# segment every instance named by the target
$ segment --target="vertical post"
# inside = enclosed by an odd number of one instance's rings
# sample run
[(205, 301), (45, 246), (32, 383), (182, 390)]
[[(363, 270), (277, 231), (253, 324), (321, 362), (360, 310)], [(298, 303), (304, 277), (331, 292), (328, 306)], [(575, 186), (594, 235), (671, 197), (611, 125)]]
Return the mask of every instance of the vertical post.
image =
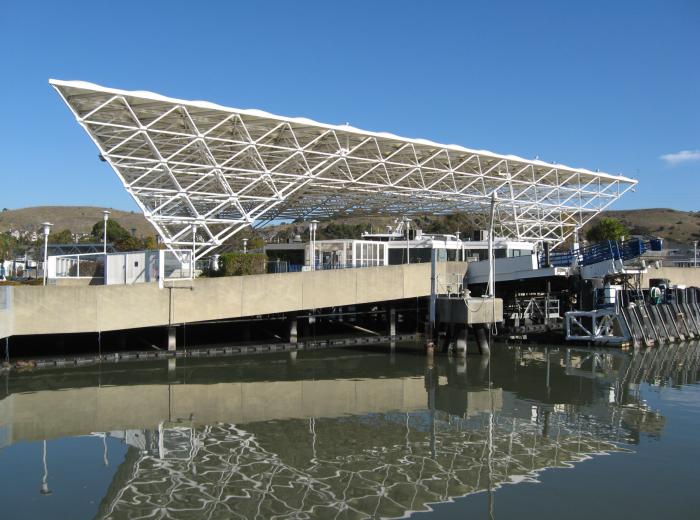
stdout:
[(177, 347), (177, 330), (175, 326), (168, 326), (168, 340), (167, 344), (168, 348), (168, 351), (175, 351)]
[(49, 222), (43, 222), (44, 246), (44, 253), (43, 276), (43, 285), (45, 286), (47, 282), (47, 272), (48, 264), (47, 260), (48, 256), (48, 238), (52, 224)]
[(696, 269), (697, 265), (697, 246), (698, 242), (696, 239), (694, 242), (694, 266)]
[(404, 221), (406, 226), (406, 252), (407, 256), (406, 261), (407, 264), (410, 264), (410, 223), (411, 219), (404, 217)]
[(316, 243), (316, 232), (318, 221), (316, 220), (312, 220), (309, 227), (310, 237), (310, 247), (311, 261), (310, 263), (312, 272), (316, 269), (315, 264), (316, 266), (316, 259), (315, 254), (316, 246), (315, 241)]
[(431, 267), (430, 288), (431, 290), (429, 304), (429, 322), (427, 338), (428, 346), (433, 345), (435, 337), (436, 313), (437, 286), (436, 279), (436, 256), (437, 252), (436, 249), (431, 249)]
[(103, 229), (103, 254), (106, 255), (107, 253), (107, 235), (108, 221), (110, 213), (108, 210), (104, 210), (103, 213), (104, 228)]
[(297, 343), (298, 339), (298, 322), (296, 317), (289, 319), (289, 343)]
[(190, 277), (194, 279), (195, 265), (195, 261), (196, 241), (196, 237), (197, 225), (193, 223), (192, 228), (192, 250), (190, 262)]
[(489, 275), (488, 277), (487, 296), (495, 297), (495, 279), (494, 275), (495, 265), (493, 247), (493, 238), (494, 228), (495, 210), (498, 203), (497, 200), (497, 196), (495, 190), (493, 190), (491, 198), (491, 205), (488, 238)]
[(389, 310), (388, 316), (389, 320), (389, 335), (392, 337), (396, 336), (396, 310), (394, 306), (392, 305)]
[(247, 238), (243, 238), (242, 240), (243, 244), (243, 253), (246, 254), (247, 254), (247, 244), (248, 240)]

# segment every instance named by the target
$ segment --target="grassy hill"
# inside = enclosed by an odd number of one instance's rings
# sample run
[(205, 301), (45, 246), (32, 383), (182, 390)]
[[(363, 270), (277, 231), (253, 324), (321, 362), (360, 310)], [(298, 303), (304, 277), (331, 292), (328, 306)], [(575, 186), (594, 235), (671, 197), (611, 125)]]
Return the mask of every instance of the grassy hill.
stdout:
[(60, 231), (64, 229), (69, 229), (74, 233), (89, 233), (96, 222), (101, 222), (103, 218), (102, 210), (107, 209), (111, 212), (110, 217), (118, 222), (127, 230), (136, 229), (137, 236), (149, 236), (155, 234), (155, 230), (146, 220), (140, 212), (132, 212), (106, 208), (87, 206), (39, 206), (25, 208), (4, 210), (0, 212), (0, 232), (16, 229), (22, 231), (38, 231), (44, 221), (52, 222), (54, 231)]
[[(692, 240), (700, 240), (700, 212), (687, 212), (664, 208), (651, 208), (653, 209), (617, 210), (604, 212), (602, 216), (614, 217), (621, 221), (635, 234), (648, 234), (662, 237), (671, 243), (692, 244)], [(42, 222), (49, 221), (54, 224), (53, 229), (57, 231), (68, 229), (75, 233), (89, 233), (95, 222), (102, 221), (102, 211), (106, 208), (86, 206), (37, 206), (0, 212), (0, 232), (11, 229), (28, 230), (38, 230)], [(342, 225), (340, 231), (359, 235), (362, 230), (369, 230), (371, 226), (375, 232), (385, 230), (385, 225), (394, 221), (393, 217), (359, 217), (333, 221)], [(140, 212), (123, 211), (109, 208), (112, 217), (128, 230), (135, 227), (138, 236), (147, 236), (154, 235), (155, 231)], [(459, 218), (447, 217), (445, 229), (459, 228), (466, 229), (466, 224), (460, 225)], [(432, 217), (419, 224), (427, 230), (441, 223), (443, 217)], [(279, 230), (296, 227), (300, 230), (305, 229), (305, 224), (295, 226), (279, 226)], [(319, 226), (324, 229), (327, 223), (323, 222)], [(319, 239), (324, 234), (320, 232)]]
[[(634, 234), (645, 234), (659, 236), (670, 242), (688, 245), (692, 244), (693, 240), (700, 240), (700, 212), (688, 212), (664, 208), (652, 208), (650, 209), (622, 210), (605, 211), (601, 216), (616, 218), (622, 222)], [(595, 219), (591, 224), (595, 223)]]

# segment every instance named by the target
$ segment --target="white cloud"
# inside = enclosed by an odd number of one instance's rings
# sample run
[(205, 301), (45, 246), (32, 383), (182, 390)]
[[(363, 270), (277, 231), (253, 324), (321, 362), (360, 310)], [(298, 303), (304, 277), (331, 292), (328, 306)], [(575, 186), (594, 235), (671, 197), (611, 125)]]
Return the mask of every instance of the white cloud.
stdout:
[(700, 161), (700, 150), (684, 150), (676, 153), (666, 154), (659, 157), (669, 165), (673, 166), (688, 162), (696, 161)]

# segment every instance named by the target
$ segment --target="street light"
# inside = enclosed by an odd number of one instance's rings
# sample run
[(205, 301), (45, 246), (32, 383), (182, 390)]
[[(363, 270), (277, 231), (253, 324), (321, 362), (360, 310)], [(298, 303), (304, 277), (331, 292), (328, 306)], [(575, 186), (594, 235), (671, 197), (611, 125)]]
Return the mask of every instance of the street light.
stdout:
[(103, 239), (103, 254), (106, 255), (107, 253), (107, 225), (109, 218), (110, 213), (108, 210), (104, 210), (103, 213), (104, 228)]
[(487, 295), (491, 297), (495, 297), (495, 261), (493, 248), (494, 244), (493, 238), (495, 214), (496, 208), (499, 203), (496, 191), (494, 190), (491, 195), (491, 202), (489, 226), (488, 241), (488, 249), (489, 269), (488, 274)]
[(48, 246), (48, 238), (52, 224), (49, 222), (45, 222), (41, 225), (43, 226), (44, 242), (44, 253), (43, 276), (43, 284), (45, 287), (47, 280), (47, 268)]
[(410, 248), (409, 244), (410, 234), (410, 225), (411, 219), (404, 216), (403, 221), (405, 223), (406, 229), (406, 244), (407, 264), (410, 264)]
[(310, 233), (311, 258), (311, 271), (315, 270), (316, 259), (315, 256), (315, 249), (316, 233), (318, 221), (316, 220), (312, 220), (309, 227)]
[(694, 266), (696, 269), (697, 265), (697, 246), (698, 242), (696, 239), (694, 242)]

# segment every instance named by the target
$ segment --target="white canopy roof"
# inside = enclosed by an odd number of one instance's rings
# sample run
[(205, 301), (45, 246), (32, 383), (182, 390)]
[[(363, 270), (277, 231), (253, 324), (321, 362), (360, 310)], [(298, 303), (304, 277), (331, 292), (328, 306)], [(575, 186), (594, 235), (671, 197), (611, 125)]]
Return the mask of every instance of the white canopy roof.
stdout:
[(629, 178), (507, 155), (362, 130), (346, 125), (327, 125), (303, 118), (280, 117), (258, 110), (233, 109), (207, 102), (179, 100), (148, 92), (117, 90), (79, 81), (50, 80), (50, 84), (57, 90), (144, 213), (170, 247), (194, 247), (200, 258), (246, 226), (260, 226), (275, 220), (327, 218), (366, 214), (409, 215), (468, 212), (482, 222), (494, 192), (499, 200), (494, 227), (498, 235), (522, 240), (560, 242), (637, 183)]

